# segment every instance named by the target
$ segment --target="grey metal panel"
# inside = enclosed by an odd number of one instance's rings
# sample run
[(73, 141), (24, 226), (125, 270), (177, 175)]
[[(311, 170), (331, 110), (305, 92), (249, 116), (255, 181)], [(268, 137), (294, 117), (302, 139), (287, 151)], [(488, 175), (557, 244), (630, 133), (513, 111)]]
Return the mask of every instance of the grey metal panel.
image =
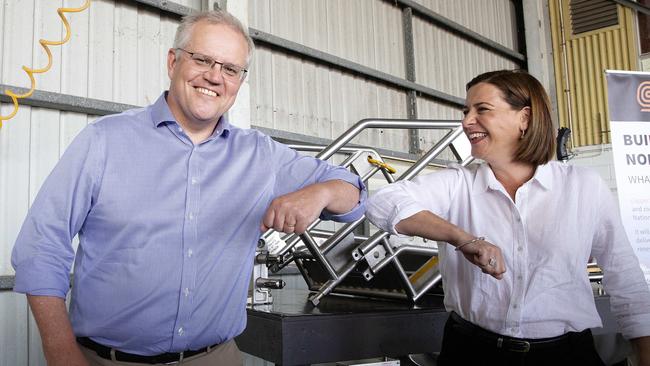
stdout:
[(3, 290), (9, 290), (13, 288), (15, 280), (14, 276), (4, 275), (0, 275), (0, 292)]
[[(406, 117), (405, 99), (403, 92), (338, 70), (317, 65), (291, 56), (260, 48), (253, 70), (268, 70), (263, 73), (251, 72), (250, 80), (252, 98), (255, 104), (252, 109), (252, 123), (277, 130), (294, 131), (301, 134), (330, 139), (341, 134), (352, 124), (368, 116), (393, 117)], [(380, 131), (378, 136), (364, 136), (357, 143), (379, 145), (391, 150), (406, 151), (402, 145), (393, 143), (381, 144), (386, 137), (394, 135), (393, 131), (383, 136)], [(272, 125), (265, 121), (273, 121)]]
[(274, 1), (249, 1), (249, 6), (252, 10), (249, 19), (251, 28), (258, 29), (293, 42), (299, 43), (311, 48), (322, 50), (333, 55), (356, 63), (374, 67), (374, 60), (380, 54), (392, 54), (395, 62), (391, 63), (390, 68), (380, 69), (380, 71), (397, 75), (404, 75), (403, 60), (401, 56), (401, 50), (395, 42), (401, 35), (398, 27), (376, 27), (377, 17), (389, 18), (395, 25), (400, 23), (400, 9), (377, 1), (355, 0), (306, 1), (286, 0), (276, 0)]
[[(330, 132), (333, 137), (345, 129), (347, 121), (336, 121), (337, 117), (320, 114), (312, 118), (313, 99), (296, 94), (297, 89), (318, 94), (318, 105), (343, 106), (343, 115), (357, 115), (366, 110), (367, 103), (376, 100), (379, 108), (395, 105), (399, 111), (403, 103), (394, 103), (392, 99), (383, 97), (385, 90), (378, 89), (375, 93), (362, 85), (357, 93), (347, 94), (347, 90), (356, 90), (359, 83), (348, 75), (332, 70), (321, 69), (317, 63), (293, 58), (285, 52), (297, 53), (309, 59), (318, 57), (318, 62), (324, 61), (333, 67), (344, 67), (360, 72), (365, 76), (420, 91), (423, 95), (440, 96), (451, 103), (462, 104), (463, 86), (471, 75), (495, 68), (505, 58), (477, 46), (464, 38), (427, 23), (429, 27), (424, 33), (430, 33), (432, 27), (442, 32), (448, 47), (435, 50), (437, 55), (447, 55), (448, 63), (436, 77), (443, 78), (453, 88), (454, 96), (447, 94), (435, 95), (441, 87), (434, 81), (435, 87), (427, 88), (395, 76), (395, 72), (404, 73), (404, 68), (387, 74), (379, 70), (390, 70), (392, 65), (403, 65), (403, 56), (399, 37), (394, 43), (390, 40), (401, 21), (394, 5), (384, 1), (366, 2), (374, 4), (373, 22), (376, 34), (390, 29), (386, 37), (396, 53), (379, 55), (379, 51), (375, 51), (374, 68), (367, 65), (373, 62), (373, 58), (367, 55), (363, 36), (355, 36), (363, 41), (354, 45), (354, 35), (342, 39), (339, 34), (365, 34), (364, 8), (356, 2), (346, 2), (344, 12), (340, 1), (326, 2), (327, 6), (320, 18), (334, 17), (340, 21), (328, 25), (327, 32), (317, 31), (313, 33), (328, 35), (326, 53), (300, 43), (313, 44), (322, 44), (323, 40), (305, 40), (305, 27), (322, 28), (319, 22), (305, 22), (300, 16), (307, 16), (310, 3), (286, 1), (261, 3), (261, 10), (253, 12), (251, 25), (259, 24), (273, 34), (251, 28), (253, 36), (258, 42), (271, 47), (268, 51), (271, 55), (261, 54), (259, 59), (261, 75), (255, 76), (251, 72), (252, 96), (257, 103), (254, 107), (255, 123), (263, 126), (265, 121), (273, 120), (272, 127), (276, 129), (284, 129), (290, 126), (303, 131), (316, 126), (309, 134), (326, 137)], [(387, 142), (392, 150), (403, 141), (408, 145), (408, 140), (397, 136), (382, 135), (382, 131), (372, 131), (361, 137), (362, 141), (373, 141), (377, 144)], [(449, 70), (459, 63), (464, 63), (467, 69), (459, 78), (448, 80)], [(509, 5), (500, 0), (490, 2), (483, 7), (496, 13), (503, 13), (504, 9), (491, 9)], [(463, 2), (463, 8), (453, 7), (451, 3), (445, 4), (461, 15), (473, 9), (468, 2)], [(512, 43), (513, 37), (511, 24), (506, 22), (500, 31)], [(320, 79), (314, 75), (329, 75), (329, 85), (322, 83), (313, 89), (314, 81)], [(278, 23), (276, 13), (291, 14), (292, 22), (286, 22), (286, 16)], [(436, 62), (428, 59), (420, 59), (415, 62), (420, 65), (429, 65)], [(346, 16), (359, 20), (353, 26), (346, 22)], [(359, 107), (356, 98), (361, 94), (365, 94)], [(399, 63), (391, 60), (392, 54), (399, 55)], [(398, 18), (386, 20), (386, 14), (393, 14)], [(290, 74), (294, 77), (278, 87)], [(367, 60), (365, 65), (350, 60)], [(400, 131), (391, 131), (390, 134), (402, 135)], [(268, 90), (269, 80), (273, 86), (273, 90)], [(296, 81), (295, 77), (302, 77), (302, 83)], [(283, 51), (278, 52), (273, 47), (280, 47)], [(328, 88), (332, 91), (328, 96), (325, 92)], [(290, 30), (297, 26), (298, 32)], [(347, 56), (341, 59), (337, 54)], [(383, 49), (375, 45), (375, 50)], [(428, 80), (426, 76), (418, 80)], [(405, 117), (404, 113), (396, 117)], [(486, 10), (481, 7), (478, 12)], [(305, 114), (307, 118), (299, 118)]]
[[(304, 92), (309, 95), (306, 96), (305, 134), (310, 135), (324, 137), (331, 141), (332, 136), (331, 127), (331, 103), (332, 97), (330, 91), (330, 82), (328, 69), (326, 66), (304, 60), (303, 64), (303, 78)], [(321, 15), (325, 13), (327, 4), (319, 0), (306, 1), (303, 24), (309, 24), (318, 31), (303, 31), (303, 39), (308, 44), (315, 44), (322, 45), (327, 44), (329, 37), (326, 31), (327, 27), (327, 18)]]
[(434, 26), (427, 22), (416, 18), (414, 22), (414, 30), (416, 61), (416, 76), (419, 83), (463, 99), (465, 93), (464, 84), (479, 73), (502, 68), (518, 68), (518, 64), (482, 48), (477, 47), (470, 42), (460, 38), (454, 34)]
[[(423, 98), (418, 98), (418, 111), (420, 119), (433, 119), (456, 120), (461, 120), (463, 116), (461, 111), (457, 108), (450, 106), (441, 104), (434, 101)], [(445, 135), (446, 131), (422, 130), (419, 132), (420, 144), (420, 148), (426, 151), (432, 148)], [(455, 159), (452, 151), (448, 147), (440, 154), (440, 159), (451, 161)]]
[(426, 16), (427, 21), (432, 21), (449, 31), (460, 35), (463, 39), (481, 43), (481, 47), (486, 47), (503, 56), (518, 61), (524, 61), (526, 57), (514, 49), (516, 45), (511, 36), (506, 36), (499, 31), (490, 33), (489, 23), (504, 19), (511, 24), (513, 20), (509, 11), (506, 11), (504, 5), (509, 6), (509, 0), (478, 1), (468, 0), (450, 0), (444, 1), (422, 0), (415, 1), (409, 0), (396, 0), (400, 4), (413, 7), (415, 12)]
[(2, 350), (0, 353), (0, 366), (19, 366), (28, 364), (28, 330), (26, 325), (28, 317), (27, 313), (28, 309), (25, 296), (7, 291), (0, 291), (0, 346)]
[[(17, 115), (10, 121), (4, 121), (3, 127), (0, 131), (0, 203), (0, 270), (0, 275), (14, 274), (10, 264), (11, 249), (19, 228), (27, 211), (29, 199), (30, 169), (29, 159), (30, 149), (30, 125), (31, 111), (27, 108), (18, 111)], [(3, 44), (4, 49), (12, 52), (1, 52), (2, 64), (2, 78), (0, 82), (25, 83), (27, 78), (19, 67), (26, 62), (32, 64), (33, 48), (24, 45), (32, 45), (34, 34), (33, 18), (38, 17), (35, 4), (30, 2), (20, 3), (9, 1), (3, 1), (4, 19), (2, 32)], [(0, 112), (4, 117), (13, 111), (13, 106), (3, 104)]]
[[(334, 116), (324, 116), (319, 111), (313, 117), (314, 106), (323, 105), (339, 106), (342, 97), (348, 101), (341, 112), (345, 115), (356, 115), (367, 109), (365, 103), (376, 100), (379, 108), (395, 105), (398, 111), (404, 104), (385, 97), (385, 90), (379, 89), (375, 92), (362, 86), (359, 93), (347, 94), (348, 89), (357, 89), (358, 82), (350, 79), (349, 75), (321, 68), (320, 64), (323, 60), (334, 68), (341, 67), (359, 72), (368, 77), (416, 90), (422, 94), (437, 97), (457, 105), (461, 105), (464, 93), (462, 87), (468, 78), (481, 72), (497, 68), (517, 67), (517, 63), (478, 46), (454, 33), (436, 27), (443, 36), (447, 46), (435, 50), (437, 55), (447, 55), (447, 66), (439, 73), (448, 85), (455, 88), (453, 96), (446, 91), (440, 95), (438, 82), (432, 87), (407, 82), (403, 78), (404, 69), (401, 52), (402, 38), (390, 43), (391, 36), (399, 35), (395, 30), (401, 22), (397, 8), (391, 2), (375, 1), (373, 9), (373, 21), (375, 32), (390, 30), (387, 37), (391, 50), (401, 51), (388, 54), (380, 54), (382, 47), (375, 46), (374, 68), (365, 47), (366, 41), (355, 44), (349, 40), (355, 37), (340, 38), (335, 34), (343, 33), (364, 34), (365, 25), (364, 10), (355, 2), (346, 2), (348, 16), (359, 20), (353, 26), (345, 22), (341, 2), (326, 2), (326, 9), (322, 10), (323, 2), (319, 2), (321, 17), (308, 21), (300, 18), (313, 16), (313, 3), (283, 1), (275, 3), (263, 2), (260, 10), (253, 12), (252, 25), (258, 24), (272, 34), (252, 28), (253, 37), (265, 47), (270, 47), (269, 54), (261, 55), (259, 82), (252, 76), (254, 108), (257, 116), (255, 123), (263, 126), (265, 121), (272, 120), (271, 126), (277, 129), (293, 126), (311, 135), (322, 136), (335, 135), (345, 129), (346, 122), (336, 121)], [(458, 17), (471, 11), (475, 14), (494, 14), (496, 18), (504, 13), (511, 15), (512, 10), (508, 2), (493, 0), (477, 10), (467, 2), (463, 2), (459, 8), (448, 2), (444, 5), (456, 10), (454, 16)], [(323, 40), (306, 40), (305, 24), (320, 30), (322, 21), (333, 15), (342, 21), (327, 26), (327, 32), (318, 31), (313, 34), (327, 34), (327, 53), (301, 44), (322, 44)], [(399, 145), (398, 141), (408, 141), (397, 136), (382, 135), (382, 131), (373, 131), (361, 138), (378, 144), (387, 142), (392, 150)], [(493, 26), (491, 30), (513, 44), (515, 39), (511, 22), (502, 22), (501, 29)], [(298, 28), (298, 32), (290, 31), (291, 27), (284, 21), (274, 26), (274, 13), (292, 14), (292, 25)], [(278, 91), (278, 84), (291, 70), (302, 77), (302, 83), (290, 80), (286, 88)], [(448, 78), (449, 70), (459, 63), (464, 63), (467, 69), (462, 75), (454, 79)], [(310, 91), (318, 97), (311, 99), (295, 93), (301, 86), (303, 91)], [(295, 59), (279, 56), (287, 52), (296, 53), (308, 59)], [(436, 65), (436, 60), (416, 60), (417, 65)], [(270, 80), (275, 90), (263, 90)], [(365, 94), (360, 106), (355, 98), (360, 94)], [(393, 111), (389, 117), (404, 117), (403, 112), (396, 116)], [(369, 60), (364, 64), (348, 60)], [(393, 62), (393, 54), (400, 58), (399, 62)], [(296, 64), (302, 63), (302, 69), (291, 63), (293, 59)], [(393, 71), (394, 65), (400, 65), (400, 70)], [(335, 54), (350, 55), (341, 59)], [(329, 83), (322, 82), (328, 73)], [(521, 61), (521, 55), (513, 57), (508, 56)], [(402, 135), (398, 130), (389, 133)], [(379, 70), (392, 70), (388, 74)], [(298, 41), (293, 42), (277, 35)], [(385, 14), (394, 14), (393, 19)], [(297, 118), (303, 114), (308, 118)], [(307, 60), (319, 59), (313, 63)], [(328, 96), (327, 89), (333, 90)], [(380, 112), (381, 117), (388, 116)], [(275, 51), (278, 46), (282, 51)], [(313, 99), (320, 101), (314, 104)]]
[(88, 10), (91, 15), (88, 26), (89, 41), (88, 56), (88, 97), (96, 99), (113, 100), (113, 67), (114, 63), (113, 52), (116, 46), (116, 41), (114, 33), (114, 26), (115, 8), (113, 2), (101, 1), (94, 1)]
[[(404, 60), (400, 24), (401, 12), (399, 8), (381, 1), (296, 1), (250, 2), (252, 10), (250, 20), (252, 35), (260, 47), (250, 76), (253, 123), (278, 130), (291, 130), (307, 135), (330, 139), (338, 135), (357, 120), (371, 116), (406, 118), (403, 91), (363, 79), (368, 78), (401, 85), (406, 88), (419, 86), (404, 79)], [(360, 137), (358, 143), (371, 143), (406, 151), (399, 132), (391, 131), (385, 134), (380, 131), (372, 131)], [(340, 71), (339, 68), (349, 68), (355, 71)], [(421, 88), (425, 94), (432, 91)]]
[(169, 12), (186, 15), (196, 10), (201, 10), (201, 0), (177, 0), (174, 2), (163, 0), (130, 0), (134, 1)]
[(462, 103), (462, 100), (456, 97), (420, 84), (411, 82), (403, 78), (388, 74), (361, 64), (356, 63), (297, 43), (255, 29), (251, 29), (251, 36), (257, 41), (262, 42), (263, 45), (280, 48), (284, 52), (273, 52), (278, 54), (283, 53), (297, 54), (302, 56), (307, 59), (313, 59), (322, 64), (335, 68), (344, 70), (349, 73), (358, 74), (366, 78), (380, 81), (392, 86), (410, 90), (414, 90), (430, 97), (437, 98), (449, 103), (456, 104)]
[[(29, 174), (29, 122), (30, 112), (23, 109), (18, 114), (10, 123), (5, 123), (0, 134), (0, 202), (3, 202), (0, 206), (0, 275), (12, 274), (13, 270), (10, 264), (11, 250), (12, 246), (28, 207), (28, 193), (30, 179)], [(9, 108), (1, 108), (4, 116), (12, 110)]]
[[(40, 90), (35, 90), (31, 97), (20, 99), (20, 105), (25, 106), (33, 106), (63, 111), (67, 111), (95, 115), (103, 115), (115, 113), (119, 113), (126, 110), (139, 107), (135, 105), (118, 103), (97, 99), (80, 97), (73, 95), (62, 93), (57, 93)], [(2, 84), (0, 84), (0, 90), (9, 89), (19, 93), (25, 93), (29, 89)], [(11, 99), (5, 95), (0, 93), (0, 102), (10, 103)], [(10, 121), (6, 123), (14, 123)]]

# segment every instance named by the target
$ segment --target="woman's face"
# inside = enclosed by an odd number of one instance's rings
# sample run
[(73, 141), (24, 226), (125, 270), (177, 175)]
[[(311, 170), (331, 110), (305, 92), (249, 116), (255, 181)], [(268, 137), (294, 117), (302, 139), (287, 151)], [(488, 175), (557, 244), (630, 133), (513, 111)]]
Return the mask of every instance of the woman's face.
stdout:
[(462, 122), (464, 130), (471, 144), (472, 156), (483, 160), (491, 164), (507, 163), (512, 162), (514, 154), (519, 142), (522, 130), (526, 130), (530, 111), (529, 107), (519, 110), (514, 110), (504, 99), (499, 89), (494, 85), (487, 83), (479, 83), (468, 89), (464, 112), (465, 116)]

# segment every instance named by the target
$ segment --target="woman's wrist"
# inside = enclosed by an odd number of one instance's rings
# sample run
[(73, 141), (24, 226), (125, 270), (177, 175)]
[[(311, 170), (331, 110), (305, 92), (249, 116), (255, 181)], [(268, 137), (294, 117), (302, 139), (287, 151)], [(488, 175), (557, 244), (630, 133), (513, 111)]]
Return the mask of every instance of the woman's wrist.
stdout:
[(474, 237), (474, 238), (461, 243), (456, 246), (455, 251), (457, 251), (461, 250), (461, 248), (474, 243), (485, 240), (485, 237), (481, 236), (479, 237)]

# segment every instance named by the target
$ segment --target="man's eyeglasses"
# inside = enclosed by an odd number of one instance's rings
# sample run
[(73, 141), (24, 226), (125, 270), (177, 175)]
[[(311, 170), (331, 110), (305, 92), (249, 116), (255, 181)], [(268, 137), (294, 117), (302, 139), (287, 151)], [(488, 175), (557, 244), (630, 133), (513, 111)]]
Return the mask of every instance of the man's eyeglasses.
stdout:
[(190, 55), (190, 57), (194, 62), (196, 69), (202, 72), (209, 72), (215, 65), (219, 65), (221, 74), (225, 79), (234, 82), (241, 82), (244, 78), (248, 70), (230, 63), (225, 63), (217, 61), (210, 57), (199, 53), (191, 52), (181, 48), (176, 48)]

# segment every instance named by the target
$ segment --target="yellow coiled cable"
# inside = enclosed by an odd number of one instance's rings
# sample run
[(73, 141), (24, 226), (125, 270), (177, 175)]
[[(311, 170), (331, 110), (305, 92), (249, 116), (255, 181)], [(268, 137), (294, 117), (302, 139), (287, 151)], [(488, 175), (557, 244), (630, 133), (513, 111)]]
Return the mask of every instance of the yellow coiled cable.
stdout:
[(63, 13), (67, 13), (80, 12), (88, 8), (90, 4), (90, 0), (86, 0), (85, 4), (78, 8), (58, 8), (57, 12), (63, 23), (66, 30), (66, 34), (63, 40), (57, 41), (51, 41), (40, 38), (39, 42), (47, 54), (48, 58), (48, 62), (45, 67), (38, 69), (33, 69), (26, 66), (22, 66), (22, 69), (26, 72), (30, 79), (31, 83), (31, 87), (29, 91), (23, 94), (16, 94), (10, 90), (5, 90), (5, 94), (9, 96), (12, 99), (14, 107), (13, 111), (7, 116), (0, 116), (0, 129), (2, 126), (2, 121), (11, 119), (15, 116), (19, 108), (18, 101), (19, 98), (25, 98), (31, 96), (35, 89), (36, 83), (34, 77), (34, 73), (45, 73), (52, 67), (52, 54), (48, 46), (57, 46), (68, 42), (71, 36), (70, 26), (66, 18)]

